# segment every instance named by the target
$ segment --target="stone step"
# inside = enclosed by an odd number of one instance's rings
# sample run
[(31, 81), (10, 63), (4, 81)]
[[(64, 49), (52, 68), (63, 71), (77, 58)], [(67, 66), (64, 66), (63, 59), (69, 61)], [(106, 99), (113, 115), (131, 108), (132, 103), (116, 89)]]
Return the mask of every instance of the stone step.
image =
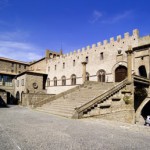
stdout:
[(63, 112), (58, 112), (49, 110), (45, 110), (40, 108), (41, 109), (35, 109), (38, 111), (44, 112), (52, 114), (61, 116), (69, 118), (70, 118), (74, 115), (71, 113), (63, 113), (65, 112), (61, 113)]
[(48, 108), (46, 109), (50, 108), (59, 109), (70, 110), (74, 110), (76, 108), (74, 106), (70, 106), (64, 105), (65, 106), (55, 105), (51, 105), (49, 106), (45, 106), (41, 108)]
[[(102, 83), (95, 83), (97, 84), (91, 83), (93, 84), (86, 85), (83, 87), (74, 91), (71, 93), (61, 97), (55, 100), (43, 105), (42, 107), (38, 108), (39, 110), (44, 111), (49, 113), (58, 115), (68, 117), (72, 117), (72, 116), (74, 113), (76, 107), (79, 107), (83, 105), (100, 95), (105, 92), (109, 89), (114, 86), (114, 84)], [(105, 107), (107, 108), (111, 106), (111, 104), (110, 100), (106, 100), (98, 105), (99, 108), (97, 110), (95, 106), (95, 108), (91, 110), (91, 113), (89, 110), (89, 113), (84, 115), (86, 117), (87, 117), (93, 113), (94, 114), (100, 110), (102, 106), (102, 109), (105, 109)], [(102, 113), (104, 112), (106, 111), (102, 111)]]
[(74, 109), (70, 110), (62, 108), (56, 108), (58, 109), (51, 107), (47, 108), (43, 108), (41, 109), (46, 110), (50, 111), (48, 110), (52, 111), (59, 112), (72, 114), (74, 111)]

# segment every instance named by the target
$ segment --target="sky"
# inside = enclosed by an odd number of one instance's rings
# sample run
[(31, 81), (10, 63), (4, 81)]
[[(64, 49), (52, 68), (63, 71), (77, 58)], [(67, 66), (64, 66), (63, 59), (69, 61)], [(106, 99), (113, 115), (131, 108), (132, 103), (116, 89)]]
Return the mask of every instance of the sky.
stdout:
[(67, 53), (96, 43), (101, 42), (106, 39), (108, 40), (112, 37), (116, 37), (118, 35), (122, 35), (122, 38), (125, 32), (129, 32), (131, 35), (133, 29), (140, 29), (140, 36), (149, 35), (150, 33), (150, 8), (149, 10), (150, 0), (82, 0), (0, 0), (0, 57), (5, 57), (9, 58), (28, 62), (39, 59), (45, 56), (45, 50), (47, 49), (59, 52), (62, 47), (63, 53)]

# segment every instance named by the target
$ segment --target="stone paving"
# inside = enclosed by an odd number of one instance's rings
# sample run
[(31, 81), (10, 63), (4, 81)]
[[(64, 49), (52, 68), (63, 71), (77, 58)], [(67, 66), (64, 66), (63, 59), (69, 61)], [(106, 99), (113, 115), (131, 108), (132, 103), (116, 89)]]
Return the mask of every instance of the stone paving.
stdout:
[(122, 123), (110, 121), (91, 118), (87, 119), (77, 120), (68, 119), (40, 112), (17, 106), (12, 106), (9, 108), (0, 108), (0, 150), (131, 150), (150, 150), (150, 127), (141, 126), (137, 125), (133, 125)]

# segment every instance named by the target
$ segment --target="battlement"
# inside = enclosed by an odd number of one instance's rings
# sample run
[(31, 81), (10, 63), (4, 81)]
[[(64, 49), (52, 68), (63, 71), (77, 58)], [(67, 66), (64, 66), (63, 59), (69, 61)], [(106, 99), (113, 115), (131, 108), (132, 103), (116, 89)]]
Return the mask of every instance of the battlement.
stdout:
[[(115, 44), (120, 42), (123, 41), (123, 44), (129, 41), (139, 39), (139, 30), (137, 29), (135, 29), (133, 30), (131, 36), (129, 32), (124, 33), (124, 37), (123, 37), (120, 35), (119, 35), (115, 37), (111, 37), (108, 42), (108, 40), (103, 40), (103, 42), (99, 42), (95, 44), (90, 45), (92, 46), (89, 45), (85, 47), (81, 48), (83, 49), (74, 50), (68, 53), (63, 55), (63, 58), (72, 56), (74, 55), (83, 53), (92, 49), (95, 49), (100, 47), (115, 46)], [(60, 58), (62, 58), (61, 56)], [(59, 59), (58, 57), (57, 59)]]

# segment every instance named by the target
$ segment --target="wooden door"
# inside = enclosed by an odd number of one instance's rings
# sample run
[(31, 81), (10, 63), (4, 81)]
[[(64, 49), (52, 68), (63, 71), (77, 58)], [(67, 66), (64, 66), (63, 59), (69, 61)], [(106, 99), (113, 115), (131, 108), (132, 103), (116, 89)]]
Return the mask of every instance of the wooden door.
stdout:
[(115, 82), (120, 82), (126, 78), (127, 76), (127, 68), (124, 66), (119, 66), (115, 71)]

